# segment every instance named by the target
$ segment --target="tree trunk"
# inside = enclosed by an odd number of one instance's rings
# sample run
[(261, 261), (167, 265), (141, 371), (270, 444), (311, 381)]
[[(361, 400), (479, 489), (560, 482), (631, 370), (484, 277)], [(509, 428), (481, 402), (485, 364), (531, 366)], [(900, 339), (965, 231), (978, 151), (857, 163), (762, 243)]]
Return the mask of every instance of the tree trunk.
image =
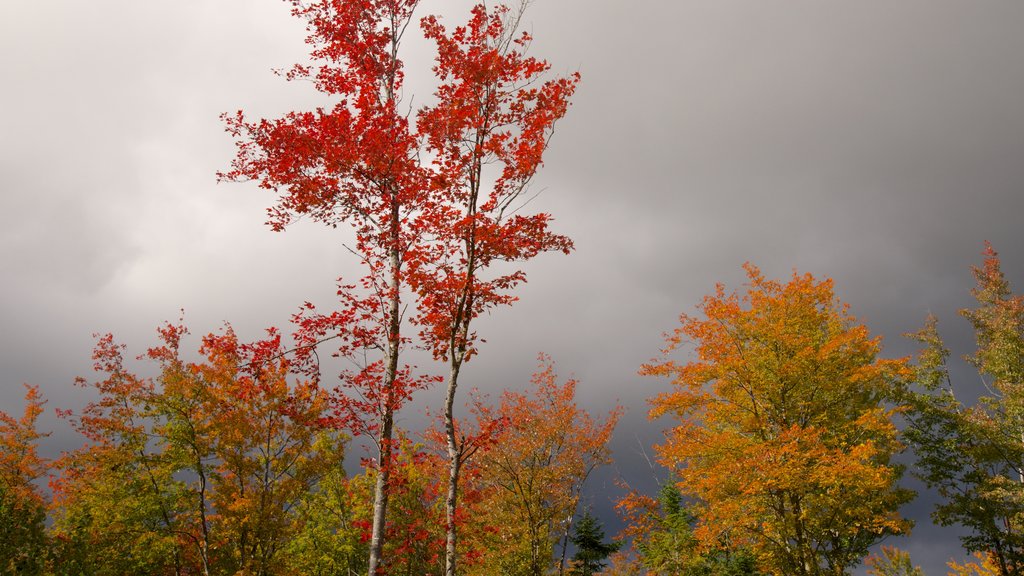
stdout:
[(817, 563), (812, 561), (812, 555), (803, 530), (802, 509), (800, 499), (797, 495), (790, 493), (789, 498), (792, 509), (794, 534), (795, 534), (797, 550), (797, 558), (800, 565), (801, 574), (811, 576), (817, 573)]
[(401, 258), (399, 250), (399, 241), (400, 217), (398, 204), (393, 197), (390, 217), (389, 282), (388, 338), (386, 368), (383, 385), (385, 393), (385, 400), (382, 408), (379, 444), (379, 467), (374, 492), (374, 500), (371, 539), (369, 557), (368, 576), (377, 576), (382, 563), (382, 550), (384, 545), (388, 499), (390, 488), (390, 475), (392, 460), (392, 442), (394, 418), (394, 383), (397, 375), (400, 346), (400, 282)]
[(457, 546), (458, 528), (456, 524), (456, 514), (458, 494), (458, 485), (461, 467), (461, 455), (454, 424), (454, 401), (457, 388), (458, 376), (463, 358), (462, 351), (453, 351), (449, 378), (447, 384), (444, 419), (449, 461), (449, 479), (446, 500), (446, 527), (445, 576), (457, 576)]
[[(462, 454), (456, 436), (454, 421), (454, 403), (461, 366), (466, 357), (472, 313), (475, 276), (475, 223), (473, 223), (465, 240), (466, 258), (466, 276), (452, 324), (454, 329), (449, 342), (450, 370), (446, 391), (444, 420), (449, 460), (449, 484), (446, 502), (446, 531), (445, 576), (457, 576), (457, 544), (458, 528), (455, 522), (458, 494), (458, 485)], [(476, 213), (476, 200), (478, 187), (476, 178), (471, 185), (473, 191), (467, 212), (470, 217)]]
[(377, 576), (381, 561), (387, 508), (389, 492), (391, 449), (391, 440), (393, 425), (393, 414), (391, 410), (387, 410), (382, 420), (382, 432), (380, 440), (380, 451), (378, 472), (375, 484), (372, 527), (368, 572), (369, 576)]

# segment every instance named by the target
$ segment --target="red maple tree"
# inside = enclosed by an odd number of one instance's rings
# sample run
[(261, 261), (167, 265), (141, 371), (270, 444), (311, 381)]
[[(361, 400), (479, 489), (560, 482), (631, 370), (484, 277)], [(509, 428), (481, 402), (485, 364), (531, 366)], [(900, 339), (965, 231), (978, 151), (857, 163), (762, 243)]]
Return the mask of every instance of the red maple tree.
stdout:
[(440, 81), (437, 105), (421, 110), (418, 126), (433, 157), (431, 193), (435, 200), (426, 206), (421, 220), (429, 241), (416, 247), (409, 281), (419, 297), (422, 309), (415, 320), (422, 328), (421, 335), (437, 359), (448, 362), (444, 417), (448, 458), (446, 575), (456, 574), (458, 493), (460, 472), (471, 443), (457, 433), (454, 415), (454, 402), (462, 365), (476, 353), (476, 333), (471, 329), (474, 318), (494, 307), (515, 302), (511, 290), (526, 278), (521, 269), (487, 274), (493, 263), (525, 261), (545, 251), (571, 252), (572, 241), (548, 229), (551, 218), (547, 213), (522, 214), (524, 192), (537, 171), (556, 121), (565, 115), (580, 75), (543, 79), (551, 65), (524, 54), (532, 37), (518, 29), (526, 3), (514, 10), (502, 5), (490, 9), (484, 4), (475, 5), (468, 23), (449, 32), (435, 16), (426, 17), (422, 23), (426, 36), (437, 44), (438, 56), (434, 70)]
[(224, 118), (239, 146), (231, 171), (220, 175), (223, 180), (257, 180), (261, 187), (278, 192), (278, 204), (268, 210), (272, 229), (279, 230), (303, 214), (332, 227), (346, 222), (356, 230), (355, 250), (367, 272), (361, 282), (366, 294), (358, 297), (350, 286), (341, 286), (342, 309), (330, 315), (308, 314), (300, 322), (299, 339), (306, 351), (328, 331), (345, 336), (339, 354), (352, 356), (355, 351), (378, 349), (384, 354), (343, 379), (373, 406), (354, 406), (339, 398), (343, 413), (370, 408), (377, 422), (371, 426), (379, 452), (379, 472), (375, 489), (369, 573), (375, 575), (381, 560), (391, 463), (391, 442), (396, 408), (419, 381), (403, 377), (409, 370), (400, 368), (403, 269), (409, 248), (420, 235), (411, 223), (426, 199), (427, 176), (418, 162), (419, 141), (399, 106), (404, 71), (397, 50), (419, 0), (324, 0), (308, 3), (292, 0), (294, 15), (306, 21), (313, 65), (297, 65), (285, 75), (290, 79), (311, 79), (319, 91), (337, 98), (334, 108), (292, 113), (273, 120), (248, 121), (242, 112)]
[(515, 300), (509, 291), (526, 278), (519, 270), (487, 277), (482, 272), (495, 262), (520, 262), (547, 250), (571, 251), (571, 241), (548, 230), (548, 214), (521, 215), (522, 196), (539, 165), (555, 122), (566, 112), (579, 75), (542, 80), (550, 65), (524, 54), (531, 36), (517, 31), (526, 3), (515, 7), (475, 5), (468, 24), (448, 31), (434, 15), (421, 19), (424, 34), (438, 48), (436, 102), (415, 115), (402, 105), (404, 74), (400, 48), (420, 0), (291, 0), (294, 14), (307, 22), (312, 64), (294, 66), (285, 77), (312, 81), (319, 91), (336, 99), (334, 106), (252, 122), (241, 112), (224, 117), (239, 149), (231, 170), (219, 176), (225, 181), (254, 181), (278, 194), (278, 203), (268, 210), (270, 227), (279, 231), (303, 215), (332, 227), (348, 223), (357, 235), (352, 249), (367, 271), (357, 285), (341, 285), (339, 310), (321, 315), (308, 303), (297, 319), (300, 357), (315, 361), (315, 346), (330, 338), (342, 341), (337, 354), (355, 361), (358, 368), (341, 375), (347, 393), (337, 395), (339, 421), (374, 437), (379, 453), (369, 571), (372, 576), (381, 565), (395, 412), (414, 391), (435, 381), (399, 364), (401, 350), (410, 342), (403, 334), (403, 298), (411, 289), (420, 305), (416, 319), (426, 346), (450, 365), (445, 409), (451, 463), (449, 484), (447, 574), (455, 574), (455, 517), (460, 449), (454, 430), (452, 410), (460, 366), (475, 352), (471, 320), (486, 310)]

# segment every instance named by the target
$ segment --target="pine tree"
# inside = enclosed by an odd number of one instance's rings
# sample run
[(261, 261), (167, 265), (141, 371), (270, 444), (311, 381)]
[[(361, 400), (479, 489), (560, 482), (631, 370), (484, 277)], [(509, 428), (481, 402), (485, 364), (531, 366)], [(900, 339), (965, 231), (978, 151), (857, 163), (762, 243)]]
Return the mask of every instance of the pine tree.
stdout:
[(590, 576), (599, 572), (606, 566), (605, 560), (622, 546), (617, 542), (605, 543), (604, 531), (598, 520), (591, 515), (588, 509), (575, 527), (571, 542), (576, 546), (577, 550), (573, 557), (573, 567), (570, 573), (575, 576)]

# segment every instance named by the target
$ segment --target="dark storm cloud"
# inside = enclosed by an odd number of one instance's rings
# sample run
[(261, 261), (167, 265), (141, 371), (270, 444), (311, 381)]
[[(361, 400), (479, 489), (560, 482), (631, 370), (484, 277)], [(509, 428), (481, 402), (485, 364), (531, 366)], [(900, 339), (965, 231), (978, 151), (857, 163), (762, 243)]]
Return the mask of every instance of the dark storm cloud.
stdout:
[[(555, 258), (532, 267), (531, 283), (516, 314), (522, 333), (549, 320), (547, 350), (584, 380), (580, 390), (597, 398), (623, 397), (634, 413), (624, 424), (642, 428), (643, 397), (665, 387), (634, 375), (639, 364), (657, 353), (660, 332), (673, 329), (678, 312), (690, 312), (717, 280), (737, 289), (743, 281), (740, 263), (750, 260), (774, 277), (787, 277), (793, 269), (835, 278), (839, 294), (874, 332), (886, 336), (887, 355), (909, 355), (914, 347), (900, 335), (919, 328), (928, 312), (935, 313), (954, 355), (969, 353), (973, 336), (956, 310), (971, 305), (969, 265), (977, 264), (986, 238), (1003, 251), (1004, 267), (1019, 290), (1024, 280), (1024, 253), (1018, 221), (1024, 207), (1024, 75), (1021, 6), (924, 2), (882, 6), (868, 3), (693, 2), (609, 4), (554, 2), (536, 5), (570, 23), (565, 34), (537, 32), (537, 43), (570, 67), (579, 64), (585, 79), (569, 117), (560, 124), (547, 161), (544, 201), (577, 240), (578, 253), (565, 261)], [(944, 573), (944, 560), (959, 553), (954, 531), (932, 527), (926, 519), (933, 499), (925, 495), (905, 511), (919, 522), (914, 538), (904, 543), (931, 574)], [(632, 435), (625, 426), (616, 444), (620, 461), (640, 462)], [(977, 391), (969, 370), (953, 360), (967, 396)]]
[[(635, 375), (639, 365), (658, 354), (662, 336), (719, 281), (740, 288), (744, 260), (760, 265), (768, 276), (787, 277), (793, 269), (835, 278), (838, 292), (897, 356), (913, 350), (899, 335), (918, 328), (929, 311), (937, 314), (954, 354), (969, 352), (973, 337), (955, 310), (970, 305), (970, 272), (987, 238), (995, 244), (1018, 291), (1024, 289), (1024, 250), (1019, 223), (1024, 203), (1024, 50), (1024, 4), (1005, 2), (674, 1), (598, 2), (579, 0), (536, 0), (529, 15), (535, 53), (552, 61), (555, 72), (581, 71), (584, 78), (569, 114), (558, 126), (530, 207), (551, 212), (578, 246), (573, 256), (546, 255), (530, 263), (520, 302), (480, 320), (484, 352), (466, 368), (466, 385), (489, 391), (525, 384), (541, 350), (552, 355), (562, 375), (579, 377), (583, 405), (604, 412), (617, 397), (630, 409), (616, 440), (619, 472), (633, 483), (652, 485), (644, 453), (661, 433), (644, 419), (645, 399), (667, 385)], [(270, 197), (248, 185), (214, 185), (214, 172), (227, 166), (234, 151), (216, 116), (240, 108), (268, 117), (319, 102), (306, 86), (286, 84), (268, 72), (302, 59), (304, 34), (281, 1), (174, 2), (11, 2), (0, 7), (0, 216), (0, 258), (5, 280), (0, 286), (0, 408), (20, 410), (20, 381), (38, 382), (58, 406), (74, 405), (83, 396), (66, 388), (73, 375), (87, 372), (91, 331), (115, 331), (141, 351), (159, 321), (174, 317), (181, 306), (197, 332), (212, 330), (227, 319), (252, 336), (264, 325), (281, 324), (302, 300), (330, 301), (335, 276), (357, 274), (340, 245), (343, 235), (304, 221), (281, 236), (261, 226)], [(959, 550), (953, 534), (927, 526), (927, 499), (907, 509), (923, 523), (906, 545), (933, 575)], [(429, 101), (429, 52), (420, 42), (411, 56), (407, 102), (417, 107)], [(444, 5), (446, 23), (458, 23), (468, 1)]]

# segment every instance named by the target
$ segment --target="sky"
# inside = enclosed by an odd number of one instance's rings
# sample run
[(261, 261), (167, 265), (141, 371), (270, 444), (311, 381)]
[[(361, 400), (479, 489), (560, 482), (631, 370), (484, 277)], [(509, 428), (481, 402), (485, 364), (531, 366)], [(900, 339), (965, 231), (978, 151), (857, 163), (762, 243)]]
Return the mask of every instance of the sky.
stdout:
[[(915, 349), (901, 334), (916, 330), (932, 312), (955, 356), (971, 352), (974, 336), (957, 311), (970, 305), (971, 265), (980, 264), (984, 240), (994, 243), (1013, 286), (1024, 287), (1024, 249), (1020, 221), (1024, 206), (1024, 2), (917, 0), (858, 2), (831, 0), (536, 0), (526, 17), (534, 55), (550, 60), (555, 73), (581, 72), (583, 81), (546, 154), (531, 207), (553, 214), (556, 228), (576, 241), (573, 255), (546, 254), (525, 265), (529, 278), (516, 305), (480, 319), (479, 332), (488, 342), (464, 372), (464, 386), (489, 391), (525, 386), (541, 352), (551, 355), (561, 375), (579, 378), (580, 404), (598, 414), (620, 402), (628, 409), (614, 442), (616, 465), (591, 480), (589, 499), (609, 524), (614, 477), (648, 488), (664, 473), (645, 464), (666, 423), (646, 420), (647, 400), (668, 384), (636, 375), (640, 365), (659, 354), (663, 336), (719, 282), (741, 288), (743, 263), (750, 260), (770, 277), (787, 278), (794, 270), (834, 278), (838, 294), (885, 344), (885, 356), (904, 356)], [(205, 334), (229, 321), (242, 336), (257, 337), (264, 326), (283, 325), (303, 300), (330, 304), (336, 277), (359, 273), (344, 247), (348, 234), (306, 220), (279, 234), (262, 224), (273, 196), (251, 184), (217, 184), (215, 173), (228, 167), (235, 148), (218, 115), (240, 109), (257, 118), (325, 104), (308, 84), (286, 82), (271, 72), (305, 60), (304, 29), (280, 0), (181, 0), (174, 2), (40, 0), (0, 3), (0, 271), (0, 410), (20, 412), (23, 382), (40, 385), (52, 408), (79, 408), (89, 395), (71, 384), (76, 375), (89, 375), (92, 334), (112, 332), (137, 354), (154, 342), (156, 326), (183, 313), (194, 334)], [(960, 553), (955, 531), (930, 526), (928, 494), (904, 510), (919, 522), (912, 537), (888, 542), (908, 549), (931, 576)], [(406, 56), (412, 102), (429, 101), (432, 52), (413, 38)], [(422, 13), (440, 13), (447, 24), (461, 23), (471, 3), (462, 0), (423, 0)], [(49, 414), (43, 427), (53, 431), (46, 448), (52, 455), (81, 442)], [(976, 390), (977, 378), (959, 362), (954, 371), (965, 390)], [(441, 404), (438, 392), (421, 398), (422, 406)], [(402, 417), (415, 427), (419, 406)]]

